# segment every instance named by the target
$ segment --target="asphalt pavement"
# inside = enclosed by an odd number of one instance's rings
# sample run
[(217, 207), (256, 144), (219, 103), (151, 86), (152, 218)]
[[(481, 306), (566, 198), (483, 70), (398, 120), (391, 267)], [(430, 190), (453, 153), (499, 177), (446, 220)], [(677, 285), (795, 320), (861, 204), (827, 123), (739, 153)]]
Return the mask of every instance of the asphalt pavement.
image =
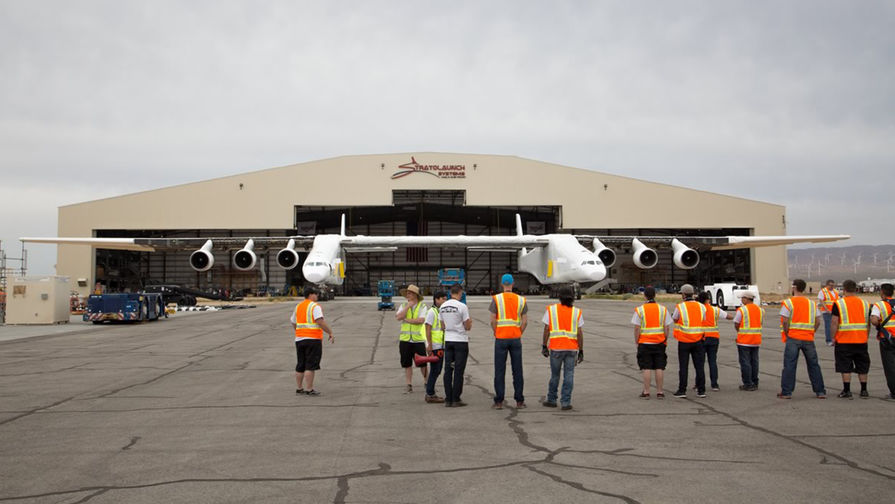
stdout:
[(507, 370), (508, 408), (492, 410), (493, 342), (488, 325), (488, 298), (472, 297), (469, 302), (474, 322), (462, 409), (425, 403), (420, 374), (414, 374), (414, 392), (405, 393), (397, 346), (398, 325), (393, 312), (377, 312), (375, 298), (344, 298), (322, 304), (336, 336), (335, 344), (325, 344), (317, 397), (295, 396), (294, 349), (289, 319), (294, 304), (273, 303), (252, 309), (174, 315), (166, 320), (139, 324), (37, 329), (0, 326), (0, 501), (38, 503), (221, 503), (620, 502), (892, 502), (895, 497), (895, 401), (888, 400), (876, 344), (871, 343), (870, 399), (837, 399), (842, 382), (833, 371), (832, 348), (819, 346), (829, 399), (816, 400), (801, 362), (793, 400), (776, 399), (783, 360), (775, 307), (767, 307), (759, 391), (738, 391), (739, 375), (732, 325), (722, 322), (721, 389), (705, 398), (674, 399), (678, 367), (674, 342), (670, 343), (664, 400), (642, 400), (630, 318), (635, 302), (583, 300), (586, 359), (576, 370), (572, 412), (541, 407), (549, 375), (547, 360), (539, 354), (545, 298), (530, 298), (531, 325), (524, 336), (526, 410), (512, 408), (512, 378)]

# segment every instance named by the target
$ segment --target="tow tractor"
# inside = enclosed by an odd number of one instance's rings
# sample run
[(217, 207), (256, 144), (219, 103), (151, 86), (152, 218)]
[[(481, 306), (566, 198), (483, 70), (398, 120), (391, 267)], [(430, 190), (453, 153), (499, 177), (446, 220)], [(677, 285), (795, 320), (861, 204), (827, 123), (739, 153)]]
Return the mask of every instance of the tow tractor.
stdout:
[(750, 291), (755, 294), (754, 303), (760, 305), (761, 301), (757, 285), (731, 283), (717, 283), (705, 286), (704, 291), (709, 293), (710, 299), (713, 304), (725, 310), (738, 307), (742, 305), (741, 296), (743, 292)]
[(118, 294), (99, 294), (89, 295), (86, 311), (83, 315), (83, 320), (99, 324), (105, 321), (126, 321), (133, 322), (149, 320), (157, 320), (165, 314), (165, 306), (161, 295), (157, 293), (122, 293)]
[(380, 280), (377, 285), (377, 293), (380, 298), (378, 305), (378, 310), (394, 310), (395, 306), (392, 300), (395, 293), (395, 288), (394, 281), (390, 280)]

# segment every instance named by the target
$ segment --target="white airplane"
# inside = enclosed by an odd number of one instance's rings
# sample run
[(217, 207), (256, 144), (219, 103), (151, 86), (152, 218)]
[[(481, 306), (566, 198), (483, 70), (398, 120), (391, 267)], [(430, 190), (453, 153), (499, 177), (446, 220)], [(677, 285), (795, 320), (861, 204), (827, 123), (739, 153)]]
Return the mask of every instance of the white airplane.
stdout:
[[(278, 266), (289, 271), (299, 264), (299, 251), (307, 251), (308, 255), (302, 267), (303, 276), (308, 282), (341, 285), (345, 277), (346, 254), (395, 251), (399, 247), (435, 247), (518, 253), (519, 271), (532, 274), (541, 284), (590, 283), (602, 280), (616, 260), (616, 251), (604, 244), (632, 246), (634, 265), (644, 269), (653, 268), (658, 262), (658, 252), (643, 242), (656, 246), (671, 245), (674, 265), (682, 269), (693, 269), (699, 264), (699, 253), (676, 238), (655, 236), (601, 236), (562, 234), (530, 235), (523, 233), (521, 217), (516, 214), (516, 234), (512, 236), (347, 236), (344, 214), (342, 216), (340, 234), (325, 234), (313, 236), (263, 237), (249, 238), (233, 256), (233, 266), (240, 271), (252, 270), (257, 263), (256, 244), (266, 247), (285, 246), (276, 255)], [(141, 251), (186, 250), (204, 241), (201, 247), (190, 255), (190, 266), (197, 271), (207, 271), (215, 265), (214, 247), (230, 250), (240, 245), (245, 238), (54, 238), (22, 237), (22, 242), (89, 245), (98, 248)], [(717, 250), (783, 245), (809, 242), (816, 243), (849, 239), (849, 235), (815, 235), (811, 236), (738, 236), (686, 237), (694, 246)]]

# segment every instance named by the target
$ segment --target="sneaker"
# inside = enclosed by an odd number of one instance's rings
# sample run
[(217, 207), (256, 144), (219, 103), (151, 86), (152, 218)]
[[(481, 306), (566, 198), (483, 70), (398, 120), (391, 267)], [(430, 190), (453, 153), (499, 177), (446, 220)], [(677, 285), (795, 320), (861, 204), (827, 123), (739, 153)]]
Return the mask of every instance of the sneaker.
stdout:
[(454, 403), (450, 401), (445, 401), (444, 404), (445, 407), (449, 407), (449, 408), (454, 406)]
[(686, 391), (684, 390), (677, 390), (673, 395), (674, 397), (681, 398), (686, 398)]
[(782, 399), (789, 400), (793, 399), (791, 395), (785, 395), (781, 392), (777, 394), (777, 398)]
[(817, 394), (816, 397), (818, 399), (826, 399), (826, 394)]
[(843, 391), (838, 394), (839, 399), (840, 398), (851, 398), (853, 397), (851, 392), (849, 391)]
[(567, 405), (565, 405), (561, 406), (561, 410), (565, 411), (572, 410), (573, 408), (571, 404)]
[(546, 400), (542, 402), (542, 406), (547, 407), (556, 408), (557, 406), (558, 405), (554, 402), (548, 401)]
[(494, 402), (491, 407), (493, 409), (498, 410), (502, 410), (503, 408), (503, 401), (499, 401), (501, 402)]
[(410, 393), (413, 391), (412, 386), (411, 384), (407, 384), (405, 390), (406, 393)]
[(860, 393), (860, 397), (864, 399), (865, 399), (869, 398), (869, 394), (867, 390), (862, 390)]
[(516, 408), (519, 409), (523, 409), (527, 408), (526, 403), (525, 405), (524, 401), (517, 401), (516, 404)]
[(300, 388), (298, 389), (296, 389), (295, 393), (299, 395), (303, 394), (305, 393), (304, 389)]
[(718, 384), (715, 384), (711, 386), (711, 390), (714, 391), (720, 391), (720, 388)]
[(744, 391), (748, 391), (753, 390), (751, 385), (740, 385), (739, 388), (739, 390)]
[(464, 407), (468, 404), (462, 401), (458, 401), (454, 402), (452, 407)]
[(700, 398), (706, 398), (707, 396), (705, 392), (706, 391), (698, 391), (697, 393), (697, 397)]
[(643, 392), (638, 396), (642, 399), (650, 399), (650, 393), (647, 392)]
[(428, 403), (441, 403), (445, 402), (444, 398), (440, 397), (436, 395), (431, 395), (433, 396), (426, 395), (425, 398), (425, 402)]
[(826, 342), (826, 345), (831, 347), (834, 346), (834, 342), (830, 341), (832, 342)]
[(310, 390), (306, 391), (305, 394), (309, 396), (319, 396), (320, 394), (321, 393), (313, 389)]

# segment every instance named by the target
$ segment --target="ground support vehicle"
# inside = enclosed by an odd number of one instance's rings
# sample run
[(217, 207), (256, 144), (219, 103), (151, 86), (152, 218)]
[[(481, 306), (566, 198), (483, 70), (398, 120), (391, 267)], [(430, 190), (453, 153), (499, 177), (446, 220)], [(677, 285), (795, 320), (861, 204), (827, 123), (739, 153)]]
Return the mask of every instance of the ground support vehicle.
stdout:
[(392, 299), (395, 293), (395, 288), (394, 281), (390, 280), (380, 280), (377, 285), (377, 294), (380, 298), (378, 305), (378, 310), (394, 310), (395, 306)]
[(165, 315), (165, 306), (161, 295), (156, 293), (121, 293), (119, 294), (100, 294), (90, 295), (87, 302), (87, 309), (83, 316), (83, 320), (97, 324), (107, 321), (133, 321), (156, 320)]
[[(439, 270), (438, 271), (438, 284), (442, 287), (444, 291), (449, 293), (451, 286), (458, 284), (465, 287), (465, 270), (461, 268), (444, 268)], [(465, 304), (466, 302), (466, 292), (464, 287), (464, 289), (461, 300)]]
[(751, 291), (755, 296), (754, 303), (760, 305), (761, 301), (757, 285), (729, 283), (717, 283), (704, 286), (704, 291), (709, 293), (711, 303), (725, 310), (730, 309), (734, 309), (742, 305), (740, 297), (744, 291)]

